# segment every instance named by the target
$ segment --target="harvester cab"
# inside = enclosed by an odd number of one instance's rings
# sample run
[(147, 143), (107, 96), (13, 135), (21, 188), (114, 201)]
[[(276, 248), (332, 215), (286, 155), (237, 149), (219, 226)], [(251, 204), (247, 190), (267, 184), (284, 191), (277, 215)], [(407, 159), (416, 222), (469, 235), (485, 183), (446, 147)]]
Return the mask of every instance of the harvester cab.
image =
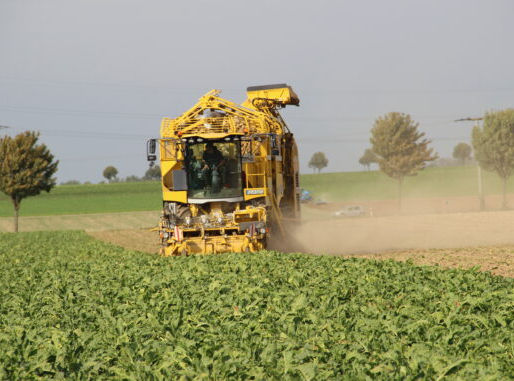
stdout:
[(188, 202), (193, 203), (202, 204), (215, 201), (226, 202), (239, 202), (243, 201), (242, 192), (242, 175), (241, 152), (240, 137), (236, 136), (228, 136), (221, 140), (206, 140), (202, 138), (189, 138), (186, 147), (185, 166), (188, 179)]
[(296, 144), (292, 135), (277, 110), (289, 104), (298, 105), (300, 100), (289, 86), (281, 84), (247, 88), (247, 101), (239, 105), (218, 97), (219, 91), (213, 90), (202, 97), (195, 106), (176, 119), (164, 118), (161, 125), (161, 139), (150, 139), (147, 144), (147, 157), (151, 162), (156, 160), (156, 152), (159, 147), (162, 179), (163, 213), (160, 221), (161, 255), (203, 254), (225, 252), (257, 251), (265, 248), (269, 234), (285, 234), (284, 222), (298, 220), (300, 211), (300, 200), (298, 178), (298, 158)]

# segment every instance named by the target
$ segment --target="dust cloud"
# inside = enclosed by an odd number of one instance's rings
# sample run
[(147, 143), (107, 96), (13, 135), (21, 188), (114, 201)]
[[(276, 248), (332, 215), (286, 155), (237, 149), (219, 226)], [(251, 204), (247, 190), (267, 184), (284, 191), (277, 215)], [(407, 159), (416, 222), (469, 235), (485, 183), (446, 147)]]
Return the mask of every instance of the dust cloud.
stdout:
[[(398, 204), (392, 200), (361, 203), (366, 215), (358, 217), (334, 217), (333, 212), (345, 206), (357, 204), (328, 204), (316, 206), (303, 207), (306, 217), (301, 223), (289, 228), (290, 239), (287, 243), (287, 251), (299, 251), (320, 254), (345, 254), (382, 252), (389, 250), (450, 248), (499, 245), (514, 245), (514, 235), (512, 231), (514, 224), (514, 211), (496, 211), (479, 212), (479, 200), (475, 197), (456, 197), (452, 198), (410, 199), (405, 201), (402, 208), (402, 213), (398, 215)], [(489, 206), (499, 208), (501, 201), (500, 197), (489, 197), (486, 201)]]
[[(416, 264), (439, 265), (443, 267), (458, 267), (467, 268), (475, 266), (497, 275), (514, 277), (514, 235), (512, 231), (514, 224), (514, 210), (506, 211), (497, 210), (480, 212), (478, 200), (474, 197), (407, 199), (403, 206), (402, 214), (398, 214), (397, 204), (394, 200), (339, 204), (307, 205), (302, 208), (303, 222), (287, 226), (286, 240), (277, 234), (269, 238), (268, 249), (284, 252), (296, 252), (364, 257), (376, 259), (413, 260)], [(154, 254), (158, 252), (159, 240), (156, 232), (145, 229), (106, 230), (100, 231), (88, 231), (94, 237), (130, 249)], [(333, 213), (345, 206), (358, 204), (364, 208), (365, 215), (358, 217), (335, 217)], [(486, 199), (486, 207), (500, 209), (501, 197), (491, 196)], [(514, 206), (514, 198), (509, 202)]]

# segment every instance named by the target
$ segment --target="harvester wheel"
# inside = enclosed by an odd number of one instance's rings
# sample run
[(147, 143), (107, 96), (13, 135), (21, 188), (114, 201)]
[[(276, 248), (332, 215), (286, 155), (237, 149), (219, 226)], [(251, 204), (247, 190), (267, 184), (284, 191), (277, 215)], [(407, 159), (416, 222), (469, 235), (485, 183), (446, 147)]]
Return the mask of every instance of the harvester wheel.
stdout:
[(177, 203), (169, 203), (165, 208), (167, 213), (169, 213), (169, 218), (173, 220), (176, 219), (183, 220), (187, 217), (191, 217), (191, 211), (188, 205)]
[(186, 217), (191, 217), (191, 211), (188, 205), (181, 204), (177, 204), (176, 215), (179, 219), (183, 219)]

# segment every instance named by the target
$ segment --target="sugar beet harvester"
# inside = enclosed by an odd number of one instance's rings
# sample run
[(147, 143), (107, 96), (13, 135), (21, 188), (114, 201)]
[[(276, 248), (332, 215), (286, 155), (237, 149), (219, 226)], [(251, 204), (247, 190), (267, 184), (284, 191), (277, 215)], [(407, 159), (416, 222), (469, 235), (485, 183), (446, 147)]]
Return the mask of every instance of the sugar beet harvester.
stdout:
[(159, 227), (162, 244), (160, 254), (168, 256), (172, 255), (205, 254), (225, 252), (253, 252), (266, 248), (270, 235), (285, 236), (285, 222), (300, 219), (300, 199), (298, 154), (295, 140), (278, 111), (287, 105), (299, 105), (299, 99), (290, 86), (278, 85), (247, 87), (247, 98), (241, 106), (219, 97), (219, 91), (214, 90), (201, 97), (196, 105), (176, 119), (164, 118), (161, 125), (161, 138), (149, 140), (147, 146), (148, 160), (154, 162), (157, 158), (156, 151), (159, 146), (162, 181), (163, 211)]

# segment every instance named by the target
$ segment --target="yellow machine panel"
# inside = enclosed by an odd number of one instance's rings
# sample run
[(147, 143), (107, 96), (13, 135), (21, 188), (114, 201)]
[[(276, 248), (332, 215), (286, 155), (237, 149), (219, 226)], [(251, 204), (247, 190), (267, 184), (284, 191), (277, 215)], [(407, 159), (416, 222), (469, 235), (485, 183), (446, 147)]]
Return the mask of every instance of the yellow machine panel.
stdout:
[(283, 221), (298, 219), (300, 214), (297, 147), (293, 136), (277, 110), (288, 105), (299, 105), (299, 98), (287, 84), (248, 87), (247, 99), (240, 105), (221, 98), (217, 89), (206, 94), (189, 110), (175, 119), (162, 118), (160, 139), (151, 139), (148, 143), (148, 158), (151, 162), (156, 161), (159, 150), (162, 179), (163, 213), (160, 221), (161, 255), (207, 254), (225, 252), (259, 251), (266, 248), (268, 237), (273, 234), (283, 234)]

